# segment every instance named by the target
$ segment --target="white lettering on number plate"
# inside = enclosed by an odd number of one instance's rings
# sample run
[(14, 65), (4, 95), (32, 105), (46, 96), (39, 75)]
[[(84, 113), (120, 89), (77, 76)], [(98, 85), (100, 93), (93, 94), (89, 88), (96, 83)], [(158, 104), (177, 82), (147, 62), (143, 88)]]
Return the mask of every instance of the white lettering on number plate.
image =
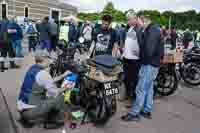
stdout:
[(105, 89), (111, 89), (111, 83), (106, 83), (108, 84), (104, 84)]

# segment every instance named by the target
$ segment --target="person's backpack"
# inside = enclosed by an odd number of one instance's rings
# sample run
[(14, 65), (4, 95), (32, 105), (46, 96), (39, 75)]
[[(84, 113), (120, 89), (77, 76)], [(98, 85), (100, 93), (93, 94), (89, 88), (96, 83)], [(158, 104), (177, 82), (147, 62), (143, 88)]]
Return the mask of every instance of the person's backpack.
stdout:
[(29, 25), (27, 31), (28, 34), (32, 34), (36, 32), (36, 31), (33, 25)]

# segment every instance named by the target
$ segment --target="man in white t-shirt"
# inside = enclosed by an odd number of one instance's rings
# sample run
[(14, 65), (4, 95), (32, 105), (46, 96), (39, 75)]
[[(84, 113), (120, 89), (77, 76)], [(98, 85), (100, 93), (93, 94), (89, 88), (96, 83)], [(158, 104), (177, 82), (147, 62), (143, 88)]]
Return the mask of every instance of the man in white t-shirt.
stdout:
[[(124, 64), (125, 78), (125, 82), (127, 90), (127, 97), (130, 101), (130, 102), (134, 100), (136, 96), (135, 92), (136, 84), (137, 86), (139, 68), (140, 64), (139, 62), (140, 56), (140, 39), (139, 41), (140, 30), (137, 26), (137, 16), (133, 13), (129, 13), (128, 16), (128, 24), (130, 28), (129, 27), (127, 34), (126, 32), (126, 37), (124, 46), (123, 55)], [(130, 107), (130, 105), (127, 106)]]

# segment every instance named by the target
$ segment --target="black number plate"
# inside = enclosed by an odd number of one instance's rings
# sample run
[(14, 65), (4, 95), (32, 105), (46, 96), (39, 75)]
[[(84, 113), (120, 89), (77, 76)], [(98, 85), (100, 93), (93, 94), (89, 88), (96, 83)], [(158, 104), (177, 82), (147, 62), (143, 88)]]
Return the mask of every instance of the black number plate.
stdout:
[(119, 94), (119, 89), (116, 87), (112, 86), (112, 83), (105, 83), (104, 86), (104, 92), (106, 96), (111, 96)]

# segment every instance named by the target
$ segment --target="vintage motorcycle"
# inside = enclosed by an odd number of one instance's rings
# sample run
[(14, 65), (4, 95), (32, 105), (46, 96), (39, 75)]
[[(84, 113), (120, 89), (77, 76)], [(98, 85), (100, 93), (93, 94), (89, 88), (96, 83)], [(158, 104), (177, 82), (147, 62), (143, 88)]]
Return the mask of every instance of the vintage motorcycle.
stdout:
[[(78, 78), (76, 82), (76, 88), (79, 88), (79, 93), (72, 93), (70, 98), (73, 104), (81, 106), (85, 114), (82, 120), (83, 125), (87, 116), (88, 116), (94, 124), (98, 125), (102, 125), (106, 124), (109, 120), (115, 113), (117, 109), (116, 95), (119, 93), (120, 85), (123, 81), (122, 76), (122, 72), (121, 63), (116, 59), (108, 55), (97, 56), (93, 58), (77, 64), (77, 63), (73, 61), (73, 56), (76, 50), (77, 49), (68, 49), (62, 52), (50, 67), (50, 72), (53, 77), (63, 73), (67, 70), (69, 70), (74, 73), (78, 75)], [(63, 82), (61, 81), (59, 85)]]

